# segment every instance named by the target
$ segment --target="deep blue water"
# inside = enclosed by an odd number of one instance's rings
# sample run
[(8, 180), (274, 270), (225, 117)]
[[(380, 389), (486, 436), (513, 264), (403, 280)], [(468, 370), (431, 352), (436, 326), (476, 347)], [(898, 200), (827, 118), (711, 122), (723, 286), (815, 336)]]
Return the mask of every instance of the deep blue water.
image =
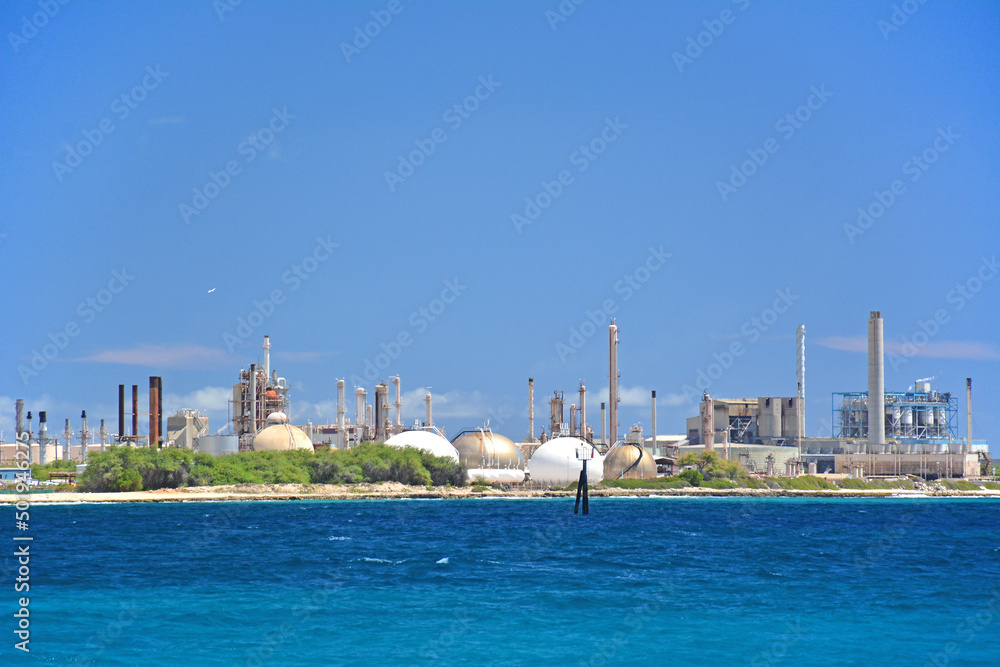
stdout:
[[(6, 663), (178, 665), (345, 664), (612, 664), (889, 665), (1000, 664), (1000, 501), (952, 499), (885, 500), (594, 498), (589, 516), (572, 516), (572, 499), (210, 503), (32, 506), (31, 655), (14, 650), (14, 561), (8, 556), (0, 564), (4, 625), (0, 661)], [(0, 512), (4, 543), (13, 545), (14, 509), (6, 505)]]

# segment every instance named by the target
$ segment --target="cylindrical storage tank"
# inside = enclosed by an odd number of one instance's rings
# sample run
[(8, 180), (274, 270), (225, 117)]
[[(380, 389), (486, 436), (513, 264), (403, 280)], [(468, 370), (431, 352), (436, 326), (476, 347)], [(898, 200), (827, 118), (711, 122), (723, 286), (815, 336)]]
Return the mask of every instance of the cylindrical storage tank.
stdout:
[(901, 423), (908, 426), (913, 424), (913, 410), (907, 407), (902, 409), (901, 416)]
[(257, 451), (280, 451), (298, 449), (314, 451), (311, 440), (305, 432), (295, 426), (288, 424), (287, 416), (281, 412), (274, 412), (267, 417), (267, 426), (256, 434), (252, 443), (252, 450)]
[(519, 484), (523, 482), (525, 478), (525, 471), (517, 468), (469, 468), (467, 476), (468, 481), (473, 483), (481, 480), (489, 483), (512, 484)]
[(459, 455), (455, 448), (444, 438), (430, 431), (413, 430), (399, 433), (392, 436), (385, 441), (386, 445), (399, 448), (410, 447), (421, 450), (436, 456), (449, 458), (455, 462), (459, 462)]
[(921, 410), (920, 415), (920, 423), (929, 426), (934, 424), (934, 408), (926, 408)]
[[(614, 446), (604, 457), (603, 465), (604, 479), (651, 479), (656, 477), (656, 464), (652, 455), (642, 447), (632, 443), (623, 443)], [(590, 473), (588, 465), (588, 478)]]
[(460, 462), (466, 465), (469, 470), (481, 468), (515, 468), (523, 470), (525, 465), (525, 461), (520, 449), (510, 439), (498, 434), (480, 431), (464, 433), (451, 443), (458, 452)]
[(582, 466), (582, 461), (576, 457), (579, 449), (588, 461), (588, 482), (595, 483), (603, 480), (603, 457), (589, 444), (578, 438), (566, 437), (556, 437), (537, 448), (527, 463), (527, 468), (531, 481), (552, 486), (565, 486), (578, 481)]
[(238, 435), (204, 435), (193, 438), (194, 449), (199, 452), (206, 453), (216, 456), (238, 453), (239, 449)]
[(942, 437), (947, 436), (947, 410), (944, 406), (936, 408), (936, 422), (938, 426), (939, 432)]

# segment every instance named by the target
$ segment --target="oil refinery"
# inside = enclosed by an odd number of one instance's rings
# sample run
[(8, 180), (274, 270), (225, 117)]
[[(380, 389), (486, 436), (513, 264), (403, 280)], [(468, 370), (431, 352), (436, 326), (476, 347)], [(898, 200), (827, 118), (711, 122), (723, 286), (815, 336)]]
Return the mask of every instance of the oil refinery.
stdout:
[[(137, 447), (179, 447), (215, 455), (238, 454), (246, 451), (344, 449), (370, 440), (397, 447), (412, 447), (459, 462), (468, 470), (468, 480), (507, 485), (564, 486), (578, 480), (584, 459), (591, 462), (589, 479), (646, 479), (678, 473), (678, 459), (688, 453), (714, 450), (721, 458), (738, 461), (750, 474), (773, 476), (816, 474), (861, 477), (977, 478), (990, 463), (987, 442), (972, 439), (972, 378), (965, 380), (966, 438), (958, 437), (959, 395), (932, 387), (930, 378), (920, 378), (906, 391), (885, 390), (883, 324), (880, 311), (872, 311), (868, 323), (868, 389), (832, 393), (831, 432), (828, 437), (805, 436), (805, 325), (796, 327), (796, 387), (794, 395), (727, 398), (703, 394), (696, 414), (687, 418), (683, 430), (675, 434), (657, 434), (655, 389), (650, 396), (649, 438), (638, 423), (623, 433), (618, 418), (621, 374), (618, 365), (619, 328), (613, 319), (608, 329), (608, 400), (599, 404), (597, 424), (588, 421), (587, 386), (581, 379), (572, 404), (559, 389), (549, 398), (549, 419), (536, 438), (534, 378), (528, 378), (527, 430), (520, 442), (492, 430), (488, 424), (462, 431), (450, 439), (433, 421), (433, 396), (429, 391), (423, 396), (425, 418), (404, 425), (401, 380), (397, 374), (371, 388), (353, 387), (354, 410), (348, 413), (346, 380), (336, 380), (336, 420), (329, 424), (290, 424), (290, 383), (271, 368), (271, 337), (264, 336), (262, 361), (239, 370), (229, 399), (228, 422), (212, 434), (207, 415), (191, 408), (180, 408), (163, 423), (163, 378), (149, 376), (148, 410), (140, 411), (139, 386), (132, 383), (128, 402), (125, 384), (118, 384), (117, 432), (110, 432), (103, 418), (97, 430), (91, 429), (84, 409), (77, 432), (67, 418), (62, 433), (50, 432), (46, 410), (38, 413), (37, 429), (23, 399), (16, 400), (16, 442), (27, 443), (32, 463), (46, 463), (58, 458), (86, 463), (88, 456), (113, 444)], [(0, 464), (14, 461), (15, 443), (0, 444)]]

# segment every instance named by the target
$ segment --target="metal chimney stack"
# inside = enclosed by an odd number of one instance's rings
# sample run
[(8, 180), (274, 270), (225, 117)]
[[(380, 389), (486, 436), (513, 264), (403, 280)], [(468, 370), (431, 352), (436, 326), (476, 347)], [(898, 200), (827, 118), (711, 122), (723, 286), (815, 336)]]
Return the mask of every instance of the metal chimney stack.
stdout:
[(805, 325), (799, 325), (796, 332), (797, 348), (797, 377), (799, 410), (798, 413), (799, 439), (805, 436), (805, 421)]
[[(132, 389), (132, 434), (133, 438), (138, 435), (138, 385), (132, 385), (131, 389)], [(137, 439), (135, 439), (134, 445), (137, 444)]]
[(617, 418), (618, 392), (618, 387), (619, 377), (617, 365), (618, 328), (613, 320), (609, 327), (609, 419), (610, 445), (614, 445), (618, 437), (618, 422)]
[(105, 451), (106, 442), (109, 434), (106, 427), (104, 419), (101, 419), (100, 431), (101, 445), (100, 451), (103, 452)]
[(869, 453), (881, 453), (885, 443), (884, 410), (884, 356), (883, 321), (879, 311), (871, 311), (868, 327), (868, 433)]
[(602, 401), (600, 405), (601, 413), (601, 442), (602, 446), (606, 446), (607, 442), (606, 441), (607, 434), (606, 429), (606, 404)]
[(16, 399), (16, 443), (19, 444), (26, 442), (25, 433), (24, 406), (24, 399)]
[(969, 454), (972, 453), (972, 409), (971, 405), (972, 387), (971, 378), (967, 378), (966, 383), (967, 413), (967, 442), (965, 454)]
[(651, 404), (652, 413), (651, 420), (652, 435), (651, 446), (651, 453), (655, 458), (657, 448), (656, 433), (657, 435), (656, 422), (656, 391), (652, 389)]
[(379, 383), (375, 388), (374, 421), (376, 441), (384, 442), (387, 438), (387, 427), (389, 422), (388, 413), (388, 387), (383, 383)]
[(432, 395), (430, 391), (428, 391), (425, 396), (424, 400), (426, 404), (426, 426), (429, 428), (433, 426), (432, 413)]
[(70, 456), (71, 444), (74, 433), (71, 428), (70, 419), (66, 417), (65, 422), (64, 435), (63, 458), (64, 461), (69, 461), (71, 457)]
[(581, 380), (579, 388), (579, 393), (580, 401), (579, 405), (580, 421), (580, 436), (583, 440), (587, 441), (586, 410), (586, 388), (584, 382)]
[(81, 462), (86, 462), (87, 455), (90, 436), (86, 412), (85, 410), (81, 412), (82, 426), (80, 434), (81, 452)]
[(569, 433), (570, 437), (577, 437), (577, 423), (576, 419), (577, 415), (577, 408), (576, 404), (570, 404), (570, 414)]
[(345, 380), (337, 380), (337, 418), (338, 448), (344, 448), (346, 445), (346, 407), (345, 384)]
[(528, 396), (529, 400), (528, 411), (528, 427), (529, 429), (528, 442), (535, 442), (534, 427), (534, 385), (533, 378), (529, 378), (528, 385)]
[(701, 405), (702, 412), (701, 417), (702, 425), (701, 434), (704, 447), (707, 450), (714, 450), (714, 434), (715, 430), (714, 423), (714, 400), (705, 392), (703, 396), (703, 401)]
[(46, 411), (39, 411), (39, 432), (38, 436), (39, 452), (39, 463), (43, 465), (46, 463), (46, 448), (48, 440), (47, 433), (47, 415)]
[(263, 373), (265, 389), (271, 377), (270, 364), (270, 350), (271, 346), (269, 340), (269, 336), (265, 334), (263, 343), (264, 355), (264, 371)]
[(395, 391), (395, 400), (394, 404), (395, 410), (395, 426), (397, 431), (401, 431), (403, 426), (402, 417), (402, 409), (401, 390), (400, 377), (397, 375), (392, 377)]
[(118, 441), (122, 442), (126, 434), (125, 427), (125, 384), (119, 384), (118, 389)]
[(250, 423), (249, 432), (256, 435), (258, 422), (257, 417), (258, 412), (257, 397), (257, 373), (256, 364), (250, 364)]
[(360, 427), (365, 424), (366, 411), (365, 404), (365, 390), (360, 387), (356, 387), (355, 392), (356, 403), (355, 418), (355, 424)]

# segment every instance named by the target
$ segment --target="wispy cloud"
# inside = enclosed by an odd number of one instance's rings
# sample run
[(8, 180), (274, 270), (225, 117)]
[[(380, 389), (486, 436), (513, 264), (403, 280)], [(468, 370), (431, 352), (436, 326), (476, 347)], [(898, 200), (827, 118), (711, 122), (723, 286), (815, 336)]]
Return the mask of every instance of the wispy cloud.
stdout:
[[(931, 341), (919, 346), (909, 343), (893, 341), (884, 341), (884, 353), (913, 357), (939, 358), (943, 359), (1000, 360), (1000, 352), (994, 346), (979, 342), (953, 341)], [(858, 353), (867, 353), (867, 338), (860, 336), (852, 337), (828, 337), (818, 340), (817, 344), (825, 348)]]
[(178, 116), (168, 116), (157, 118), (151, 118), (148, 122), (149, 125), (172, 124), (182, 124), (186, 122), (185, 116), (182, 115)]
[[(640, 386), (627, 387), (619, 386), (620, 407), (636, 407), (645, 408), (651, 406), (651, 390)], [(682, 393), (658, 393), (657, 398), (657, 405), (671, 407), (682, 406), (688, 404), (687, 397)], [(598, 391), (597, 406), (601, 401), (608, 402), (609, 387), (605, 386)], [(588, 398), (588, 406), (593, 399)]]
[(222, 350), (195, 345), (151, 345), (147, 344), (120, 350), (108, 350), (86, 357), (72, 360), (80, 362), (106, 363), (171, 368), (198, 368), (208, 364), (217, 364), (228, 363), (232, 360), (228, 353)]
[(208, 386), (182, 395), (165, 393), (164, 400), (164, 412), (170, 413), (182, 408), (187, 408), (205, 411), (228, 411), (228, 403), (232, 394), (232, 389), (228, 387), (216, 387)]

